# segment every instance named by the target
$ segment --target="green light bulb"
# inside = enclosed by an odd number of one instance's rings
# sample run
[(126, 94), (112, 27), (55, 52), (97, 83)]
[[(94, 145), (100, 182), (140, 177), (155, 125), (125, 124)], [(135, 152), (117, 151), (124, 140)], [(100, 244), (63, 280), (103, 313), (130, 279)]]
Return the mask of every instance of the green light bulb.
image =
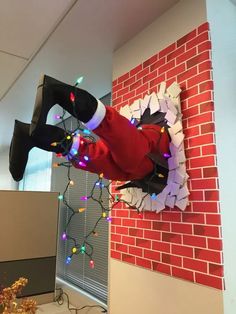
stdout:
[(80, 250), (82, 254), (84, 254), (86, 250), (85, 246), (84, 245), (80, 247), (82, 248)]
[(76, 86), (82, 83), (82, 82), (84, 78), (82, 75), (81, 77), (79, 77), (76, 81), (76, 85), (75, 83)]

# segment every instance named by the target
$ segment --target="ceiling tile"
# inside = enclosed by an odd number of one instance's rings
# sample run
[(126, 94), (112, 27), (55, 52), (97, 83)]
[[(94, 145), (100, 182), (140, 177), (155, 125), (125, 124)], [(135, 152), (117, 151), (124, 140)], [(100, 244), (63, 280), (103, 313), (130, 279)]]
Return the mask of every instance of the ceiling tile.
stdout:
[(16, 57), (3, 53), (0, 52), (0, 74), (1, 72), (0, 79), (0, 99), (16, 78), (17, 76), (24, 67), (27, 61), (23, 59)]
[[(35, 98), (38, 79), (41, 73), (45, 73), (71, 85), (78, 76), (84, 75), (84, 80), (81, 88), (88, 90), (97, 97), (102, 97), (111, 90), (112, 72), (112, 58), (114, 49), (118, 47), (134, 36), (166, 10), (179, 0), (92, 0), (79, 0), (69, 12), (41, 48), (37, 44), (39, 38), (35, 38), (33, 34), (42, 34), (41, 38), (45, 38), (42, 33), (45, 24), (49, 28), (56, 23), (54, 8), (58, 12), (64, 8), (64, 4), (72, 5), (76, 1), (62, 0), (0, 0), (0, 50), (12, 50), (9, 52), (25, 57), (29, 57), (33, 50), (40, 48), (38, 52), (26, 66), (17, 80), (6, 95), (0, 101), (0, 146), (9, 145), (15, 118), (28, 123), (31, 119)], [(0, 83), (4, 90), (7, 84), (11, 84), (18, 75), (12, 78), (11, 67), (15, 63), (9, 60), (0, 62)], [(49, 119), (53, 112), (59, 112), (55, 105), (49, 114)], [(18, 60), (23, 66), (26, 60)], [(6, 77), (9, 83), (5, 84)], [(23, 26), (24, 22), (28, 25)], [(9, 68), (5, 64), (9, 64)]]
[(68, 8), (75, 0), (21, 0), (1, 0), (0, 21), (0, 51), (11, 53), (21, 57), (29, 58), (39, 47), (47, 37)]

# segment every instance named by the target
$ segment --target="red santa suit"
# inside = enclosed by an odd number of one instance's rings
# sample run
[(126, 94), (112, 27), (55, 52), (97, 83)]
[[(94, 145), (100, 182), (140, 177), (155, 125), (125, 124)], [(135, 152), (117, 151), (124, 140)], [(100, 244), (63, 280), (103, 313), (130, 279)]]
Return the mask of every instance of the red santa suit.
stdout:
[[(154, 168), (154, 162), (146, 155), (150, 153), (154, 154), (157, 153), (163, 155), (169, 152), (169, 138), (167, 132), (163, 132), (162, 126), (148, 124), (138, 128), (127, 119), (119, 114), (113, 107), (105, 107), (99, 100), (97, 109), (92, 119), (85, 124), (87, 128), (91, 130), (101, 138), (94, 143), (80, 136), (74, 136), (73, 143), (69, 155), (68, 155), (74, 167), (84, 170), (99, 174), (103, 173), (104, 177), (111, 180), (116, 180), (125, 181), (137, 179), (141, 179), (152, 172)], [(87, 163), (83, 157), (89, 156), (89, 160)]]

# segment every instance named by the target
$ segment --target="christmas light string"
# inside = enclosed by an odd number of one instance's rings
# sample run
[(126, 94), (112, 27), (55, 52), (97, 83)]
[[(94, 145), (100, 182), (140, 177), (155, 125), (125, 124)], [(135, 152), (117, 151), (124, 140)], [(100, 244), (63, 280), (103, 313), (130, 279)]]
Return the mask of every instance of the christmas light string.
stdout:
[[(77, 211), (73, 209), (68, 202), (66, 197), (66, 193), (71, 185), (70, 171), (72, 165), (68, 165), (68, 162), (63, 162), (57, 166), (63, 166), (68, 168), (67, 176), (68, 182), (64, 191), (63, 194), (59, 195), (59, 199), (63, 202), (67, 209), (71, 212), (61, 237), (62, 241), (63, 240), (73, 241), (73, 245), (71, 249), (71, 254), (67, 256), (66, 260), (66, 264), (70, 264), (72, 259), (73, 255), (86, 254), (90, 261), (90, 267), (94, 268), (93, 252), (94, 250), (93, 246), (90, 244), (89, 239), (90, 236), (98, 236), (98, 232), (96, 230), (99, 223), (102, 219), (106, 219), (107, 223), (111, 221), (111, 216), (110, 218), (109, 213), (118, 202), (122, 202), (131, 207), (130, 203), (120, 198), (116, 194), (115, 198), (110, 192), (110, 186), (112, 183), (111, 181), (107, 184), (104, 183), (102, 174), (99, 175), (97, 180), (95, 181), (91, 190), (90, 194), (86, 196), (82, 196), (80, 199), (84, 201), (91, 199), (99, 205), (101, 210), (101, 216), (98, 218), (91, 231), (90, 231), (85, 235), (82, 243), (79, 243), (78, 240), (71, 236), (68, 231), (71, 222), (73, 218), (76, 214), (82, 213), (85, 209), (85, 207), (78, 208)], [(103, 196), (105, 190), (109, 194), (108, 203), (111, 202), (110, 207), (105, 207), (103, 203)], [(136, 209), (141, 219), (143, 214), (139, 212), (139, 208), (140, 209), (144, 200), (148, 196), (147, 192), (142, 198), (139, 205)], [(99, 196), (97, 197), (94, 196), (95, 190), (97, 188), (99, 188)]]
[[(151, 195), (151, 199), (156, 200), (157, 195), (148, 191), (135, 206), (131, 205), (128, 201), (124, 200), (117, 195), (113, 196), (110, 191), (111, 180), (108, 184), (104, 183), (103, 173), (98, 175), (98, 179), (94, 183), (89, 195), (82, 196), (79, 200), (86, 201), (91, 199), (98, 204), (101, 210), (101, 215), (97, 220), (92, 230), (85, 235), (82, 243), (79, 243), (77, 239), (71, 236), (68, 231), (71, 222), (74, 216), (85, 211), (87, 207), (83, 207), (76, 209), (72, 208), (68, 202), (66, 196), (66, 194), (69, 188), (73, 187), (74, 183), (70, 175), (72, 164), (72, 160), (85, 168), (86, 168), (86, 164), (90, 159), (88, 155), (84, 155), (82, 160), (78, 151), (71, 153), (70, 149), (73, 137), (82, 135), (84, 139), (79, 142), (84, 145), (87, 151), (90, 144), (94, 143), (97, 140), (92, 136), (90, 131), (82, 127), (78, 118), (76, 119), (77, 123), (77, 127), (72, 131), (66, 130), (65, 117), (66, 112), (63, 108), (63, 115), (55, 115), (56, 120), (61, 120), (65, 134), (65, 138), (60, 142), (55, 142), (50, 145), (54, 146), (59, 145), (64, 149), (65, 153), (61, 154), (57, 154), (57, 157), (67, 156), (68, 161), (59, 163), (53, 163), (54, 167), (67, 167), (67, 183), (64, 192), (58, 196), (59, 199), (70, 212), (68, 220), (61, 236), (62, 241), (71, 241), (73, 245), (70, 250), (71, 252), (66, 258), (66, 264), (70, 264), (73, 256), (80, 254), (85, 254), (89, 259), (90, 268), (94, 268), (95, 264), (93, 258), (94, 249), (89, 240), (89, 236), (98, 236), (96, 229), (102, 219), (106, 219), (109, 223), (111, 220), (109, 213), (117, 203), (122, 202), (128, 207), (136, 210), (140, 218), (144, 218), (140, 209), (143, 208), (143, 203), (146, 197)], [(74, 93), (70, 92), (70, 101), (74, 109), (74, 116), (76, 116), (75, 103), (77, 90), (76, 86), (83, 81), (78, 79), (74, 87)], [(164, 177), (157, 169), (158, 165), (155, 163), (155, 168), (147, 183), (148, 185), (157, 174), (160, 177)], [(103, 206), (104, 192), (108, 193), (108, 207)], [(138, 127), (139, 121), (132, 117), (130, 122)], [(160, 143), (161, 137), (165, 131), (165, 127), (162, 126), (158, 143)], [(99, 188), (99, 195), (97, 198), (94, 194)]]
[(63, 305), (64, 303), (64, 298), (63, 296), (67, 297), (66, 298), (67, 307), (70, 312), (75, 311), (75, 314), (76, 314), (80, 311), (81, 311), (86, 308), (90, 309), (95, 308), (100, 309), (101, 311), (101, 313), (107, 313), (107, 309), (103, 306), (98, 304), (96, 305), (86, 305), (79, 308), (73, 307), (71, 307), (70, 302), (69, 295), (65, 292), (64, 292), (62, 288), (58, 288), (55, 290), (59, 291), (58, 295), (56, 296), (54, 301), (58, 303), (58, 305)]

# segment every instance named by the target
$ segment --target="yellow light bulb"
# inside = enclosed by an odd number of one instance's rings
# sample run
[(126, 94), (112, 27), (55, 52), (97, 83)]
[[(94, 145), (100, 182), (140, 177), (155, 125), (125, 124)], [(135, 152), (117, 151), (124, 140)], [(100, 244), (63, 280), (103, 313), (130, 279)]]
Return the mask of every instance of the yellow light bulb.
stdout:
[(103, 212), (102, 215), (103, 218), (107, 218), (105, 217), (107, 216), (105, 212)]
[(49, 144), (54, 147), (57, 146), (57, 142), (52, 142), (54, 143)]
[(71, 138), (71, 136), (69, 135), (65, 138), (68, 140), (72, 139)]
[(165, 128), (163, 127), (162, 127), (160, 132), (163, 133), (165, 132)]
[(75, 247), (72, 248), (72, 253), (76, 253), (77, 252), (77, 248)]
[(164, 178), (164, 175), (160, 173), (158, 173), (158, 177), (160, 178)]
[(85, 208), (79, 208), (78, 210), (80, 213), (85, 211), (87, 209)]

